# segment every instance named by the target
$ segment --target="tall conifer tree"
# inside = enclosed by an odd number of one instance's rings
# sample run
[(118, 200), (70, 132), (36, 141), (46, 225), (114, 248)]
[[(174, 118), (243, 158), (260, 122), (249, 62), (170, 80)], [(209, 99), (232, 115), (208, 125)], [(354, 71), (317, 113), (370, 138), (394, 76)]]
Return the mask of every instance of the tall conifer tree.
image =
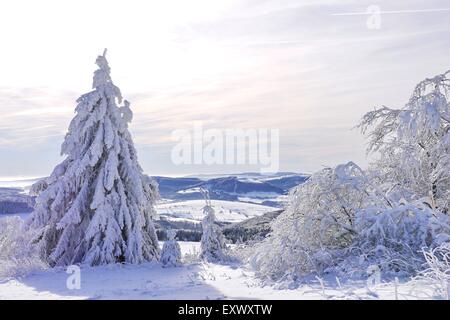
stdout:
[(152, 220), (155, 213), (153, 205), (157, 196), (157, 186), (142, 172), (128, 127), (133, 115), (127, 100), (123, 101), (119, 88), (114, 85), (111, 78), (105, 50), (103, 56), (98, 56), (96, 63), (99, 68), (94, 74), (92, 91), (80, 97), (77, 101), (76, 114), (70, 125), (60, 152), (67, 158), (57, 166), (46, 182), (45, 190), (41, 191), (37, 197), (35, 209), (28, 221), (28, 227), (39, 230), (37, 240), (43, 255), (51, 265), (67, 265), (77, 263), (85, 263), (91, 265), (99, 265), (119, 262), (136, 263), (158, 259), (159, 249), (156, 234)]

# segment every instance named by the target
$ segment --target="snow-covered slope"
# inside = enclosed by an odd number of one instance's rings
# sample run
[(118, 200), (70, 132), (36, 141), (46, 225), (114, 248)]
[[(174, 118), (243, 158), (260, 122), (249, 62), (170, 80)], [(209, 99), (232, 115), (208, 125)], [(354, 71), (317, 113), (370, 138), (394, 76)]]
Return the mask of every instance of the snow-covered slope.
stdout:
[[(146, 263), (139, 265), (115, 265), (81, 268), (81, 289), (67, 289), (66, 283), (69, 276), (65, 269), (59, 268), (37, 272), (20, 279), (10, 279), (0, 282), (0, 300), (5, 299), (199, 299), (323, 299), (426, 299), (433, 298), (434, 293), (432, 285), (428, 283), (408, 282), (397, 285), (393, 282), (376, 285), (369, 290), (365, 281), (336, 282), (336, 278), (331, 275), (326, 279), (312, 279), (295, 289), (277, 288), (270, 286), (263, 286), (252, 271), (241, 265), (225, 264), (209, 264), (197, 262), (186, 263), (182, 267), (174, 268), (163, 268), (159, 263)], [(181, 242), (181, 249), (185, 260), (188, 255), (199, 251), (199, 243)]]
[[(215, 200), (211, 200), (213, 206), (218, 220), (224, 222), (239, 222), (249, 218), (261, 215), (268, 212), (273, 211), (272, 207), (255, 204), (229, 201)], [(169, 219), (184, 219), (184, 220), (200, 222), (204, 218), (203, 209), (205, 205), (204, 200), (189, 200), (191, 201), (175, 202), (167, 202), (159, 204), (156, 207), (158, 214)]]
[[(286, 201), (286, 195), (290, 188), (304, 182), (308, 179), (309, 175), (285, 172), (271, 175), (264, 175), (257, 173), (246, 173), (231, 175), (205, 175), (189, 177), (169, 177), (155, 176), (154, 179), (158, 182), (160, 194), (162, 198), (182, 202), (179, 206), (184, 206), (185, 202), (202, 200), (203, 196), (200, 189), (208, 189), (211, 199), (260, 205), (265, 207), (282, 208)], [(27, 196), (29, 188), (32, 184), (40, 179), (33, 178), (25, 179), (4, 179), (0, 178), (0, 204), (2, 200), (2, 195), (11, 195), (11, 188), (14, 188), (14, 193), (21, 196), (17, 196), (19, 211), (13, 212), (19, 212), (23, 202), (27, 202)], [(245, 216), (246, 210), (253, 207), (243, 204), (239, 210), (239, 214)], [(256, 205), (256, 215), (258, 215), (262, 208)], [(6, 203), (3, 205), (10, 207), (16, 204)], [(198, 206), (195, 202), (188, 204), (198, 208)], [(0, 209), (0, 213), (8, 213), (5, 211)], [(229, 221), (236, 221), (232, 216)], [(238, 218), (239, 222), (244, 218)], [(228, 208), (229, 204), (224, 207)]]
[(159, 185), (160, 194), (163, 198), (182, 201), (185, 200), (195, 200), (204, 199), (200, 189), (208, 189), (211, 199), (255, 203), (260, 203), (264, 205), (275, 207), (283, 207), (285, 197), (291, 188), (306, 181), (309, 176), (304, 174), (290, 173), (283, 173), (275, 175), (262, 175), (258, 173), (243, 173), (245, 174), (227, 175), (204, 175), (197, 177), (183, 177), (177, 178), (169, 177), (154, 177)]
[[(191, 200), (178, 202), (167, 200), (161, 200), (155, 207), (159, 216), (166, 220), (183, 221), (187, 221), (199, 223), (203, 219), (204, 215), (202, 211), (205, 204), (204, 200)], [(263, 215), (265, 213), (273, 211), (273, 207), (249, 203), (226, 201), (216, 200), (212, 200), (212, 204), (215, 210), (217, 219), (220, 222), (240, 222), (250, 218)], [(5, 212), (4, 216), (10, 216), (10, 214), (22, 214), (22, 216), (27, 216), (32, 209), (30, 206), (26, 206), (27, 197), (22, 200), (18, 199), (16, 205), (12, 209)], [(0, 210), (4, 206), (6, 211), (6, 204), (10, 202), (0, 202)], [(25, 207), (21, 208), (22, 203)]]
[(25, 213), (33, 211), (34, 202), (34, 198), (27, 195), (22, 188), (16, 187), (0, 187), (0, 214), (6, 214)]

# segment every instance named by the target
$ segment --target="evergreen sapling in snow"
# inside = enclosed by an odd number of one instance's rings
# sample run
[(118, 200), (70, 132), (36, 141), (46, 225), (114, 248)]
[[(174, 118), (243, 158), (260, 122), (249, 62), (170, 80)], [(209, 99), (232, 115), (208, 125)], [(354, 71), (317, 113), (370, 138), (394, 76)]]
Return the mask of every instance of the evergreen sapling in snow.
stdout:
[(181, 250), (180, 246), (176, 240), (175, 241), (176, 235), (176, 230), (168, 230), (167, 232), (168, 240), (164, 243), (161, 254), (160, 262), (166, 267), (176, 267), (181, 265)]
[(207, 191), (203, 191), (206, 203), (205, 207), (203, 209), (205, 216), (202, 222), (202, 227), (203, 231), (201, 241), (201, 258), (209, 262), (215, 262), (222, 261), (225, 257), (224, 251), (226, 248), (225, 240), (221, 231), (219, 227), (216, 222), (215, 212), (213, 208)]

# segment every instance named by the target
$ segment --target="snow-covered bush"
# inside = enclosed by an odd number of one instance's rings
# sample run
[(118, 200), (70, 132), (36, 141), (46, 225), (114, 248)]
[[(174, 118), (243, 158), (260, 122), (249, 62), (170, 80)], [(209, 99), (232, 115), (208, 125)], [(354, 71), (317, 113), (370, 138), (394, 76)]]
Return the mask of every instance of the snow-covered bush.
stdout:
[(257, 246), (250, 260), (261, 276), (273, 280), (294, 280), (300, 276), (313, 272), (318, 273), (339, 270), (347, 274), (365, 275), (367, 268), (376, 265), (386, 275), (411, 275), (420, 270), (424, 262), (422, 250), (433, 250), (436, 246), (450, 241), (450, 110), (448, 99), (450, 85), (450, 71), (418, 84), (404, 109), (398, 110), (385, 107), (366, 113), (359, 127), (370, 138), (368, 151), (380, 153), (366, 172), (351, 162), (332, 169), (325, 169), (313, 175), (308, 181), (291, 192), (288, 207), (274, 222), (270, 236)]
[(216, 262), (224, 260), (226, 256), (225, 254), (226, 246), (225, 239), (222, 233), (220, 227), (216, 223), (215, 211), (213, 209), (208, 195), (205, 192), (205, 198), (206, 204), (203, 210), (205, 216), (202, 222), (202, 227), (203, 231), (201, 241), (201, 252), (200, 257), (204, 260), (210, 262)]
[(289, 206), (272, 224), (272, 232), (267, 239), (256, 246), (250, 261), (262, 277), (277, 281), (281, 280), (294, 281), (299, 277), (311, 273), (321, 274), (325, 272), (333, 271), (357, 277), (365, 276), (368, 268), (374, 265), (379, 267), (384, 277), (411, 275), (422, 267), (424, 261), (422, 249), (431, 249), (442, 243), (450, 241), (450, 216), (436, 211), (420, 201), (413, 203), (396, 203), (384, 196), (371, 184), (362, 170), (351, 162), (332, 169), (327, 168), (313, 175), (308, 181), (291, 192)]
[(47, 267), (46, 263), (40, 259), (39, 253), (36, 247), (29, 245), (32, 238), (32, 234), (24, 230), (22, 218), (16, 217), (8, 217), (6, 218), (0, 219), (0, 279), (6, 277), (12, 277), (23, 276), (32, 271), (42, 269)]
[(294, 279), (298, 276), (312, 272), (321, 272), (335, 262), (335, 254), (350, 245), (358, 234), (355, 228), (355, 220), (357, 212), (365, 207), (368, 203), (377, 204), (382, 202), (371, 194), (371, 188), (367, 178), (362, 170), (353, 161), (333, 168), (326, 168), (313, 175), (303, 184), (292, 190), (290, 194), (288, 208), (272, 223), (272, 232), (269, 237), (258, 246), (255, 253), (251, 259), (252, 264), (256, 267), (262, 276), (275, 280), (286, 278)]
[(180, 246), (176, 240), (176, 230), (168, 230), (167, 232), (168, 240), (164, 242), (164, 244), (161, 252), (160, 261), (165, 267), (176, 267), (181, 265), (181, 250)]
[(425, 262), (423, 250), (431, 250), (443, 243), (450, 241), (450, 216), (433, 210), (426, 205), (419, 201), (414, 203), (404, 203), (398, 204), (391, 208), (370, 206), (359, 211), (356, 216), (355, 223), (355, 229), (358, 234), (353, 244), (346, 250), (344, 261), (340, 263), (338, 269), (346, 274), (362, 276), (370, 266), (377, 265), (384, 277), (397, 277), (409, 276), (422, 269)]
[(369, 205), (358, 214), (356, 229), (359, 233), (358, 241), (353, 247), (365, 262), (377, 263), (385, 273), (413, 274), (422, 268), (424, 261), (422, 250), (431, 250), (442, 243), (450, 240), (450, 219), (449, 215), (450, 193), (450, 107), (448, 102), (450, 85), (450, 70), (443, 74), (423, 81), (417, 85), (410, 99), (403, 109), (399, 110), (383, 107), (366, 114), (359, 126), (369, 138), (368, 152), (378, 152), (378, 158), (372, 163), (368, 174), (372, 182), (389, 201), (389, 206), (374, 207)]
[(52, 266), (82, 263), (97, 265), (120, 262), (135, 263), (159, 259), (159, 250), (156, 233), (152, 220), (156, 213), (153, 205), (156, 198), (156, 186), (143, 173), (137, 159), (137, 155), (128, 126), (132, 118), (132, 112), (127, 101), (121, 106), (122, 98), (119, 88), (114, 85), (110, 76), (110, 68), (105, 56), (106, 52), (97, 58), (96, 63), (99, 68), (94, 74), (93, 85), (94, 90), (80, 97), (77, 101), (76, 114), (70, 125), (60, 152), (67, 156), (63, 162), (56, 166), (46, 183), (45, 189), (39, 188), (35, 209), (27, 223), (30, 228), (38, 232), (36, 240), (43, 256)]

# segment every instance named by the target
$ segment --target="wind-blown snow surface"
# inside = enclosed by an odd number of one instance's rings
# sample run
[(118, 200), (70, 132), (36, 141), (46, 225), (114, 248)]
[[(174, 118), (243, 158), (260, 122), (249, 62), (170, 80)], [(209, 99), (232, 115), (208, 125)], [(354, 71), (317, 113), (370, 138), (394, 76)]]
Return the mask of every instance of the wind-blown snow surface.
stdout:
[[(334, 277), (323, 280), (324, 288), (316, 278), (295, 289), (277, 289), (271, 286), (262, 286), (261, 282), (255, 276), (253, 272), (242, 266), (230, 264), (226, 265), (192, 262), (176, 268), (163, 268), (159, 263), (146, 263), (139, 265), (114, 265), (94, 267), (82, 267), (81, 272), (81, 289), (70, 290), (66, 286), (68, 275), (63, 268), (58, 268), (37, 272), (21, 279), (7, 279), (0, 282), (0, 299), (396, 299), (394, 283), (383, 283), (368, 290), (365, 281), (354, 282), (343, 284), (340, 289)], [(416, 290), (414, 282), (399, 283), (397, 295), (398, 299), (406, 299), (429, 298), (433, 296), (431, 287), (420, 287), (420, 293)], [(199, 243), (187, 242), (180, 242), (183, 256), (199, 251)]]

